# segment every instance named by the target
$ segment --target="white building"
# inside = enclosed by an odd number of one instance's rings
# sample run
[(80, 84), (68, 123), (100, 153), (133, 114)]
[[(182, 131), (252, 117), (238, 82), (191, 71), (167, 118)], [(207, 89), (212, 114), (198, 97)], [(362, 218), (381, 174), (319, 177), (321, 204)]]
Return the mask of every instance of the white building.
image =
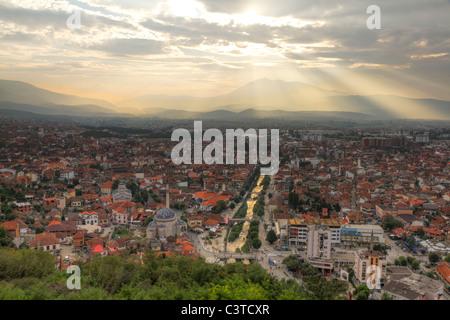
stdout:
[(98, 213), (96, 212), (82, 212), (84, 213), (80, 213), (80, 215), (83, 220), (83, 224), (86, 225), (98, 225)]
[(307, 242), (308, 240), (307, 247), (307, 259), (330, 259), (331, 255), (331, 246), (332, 248), (331, 239), (331, 232), (329, 228), (317, 226), (310, 226), (308, 233)]

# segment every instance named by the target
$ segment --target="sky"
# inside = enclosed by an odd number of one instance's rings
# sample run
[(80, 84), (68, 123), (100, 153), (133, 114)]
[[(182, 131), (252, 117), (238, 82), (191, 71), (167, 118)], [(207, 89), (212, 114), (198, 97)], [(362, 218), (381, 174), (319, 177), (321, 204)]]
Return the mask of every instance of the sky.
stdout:
[[(70, 0), (0, 0), (0, 79), (27, 81), (43, 88), (61, 92), (105, 99), (114, 102), (138, 96), (163, 94), (208, 97), (225, 94), (249, 82), (262, 78), (318, 84), (330, 89), (338, 88), (354, 93), (376, 93), (450, 100), (450, 0), (345, 0), (341, 1), (309, 0)], [(366, 23), (371, 14), (366, 11), (371, 4), (381, 8), (381, 29), (369, 30)]]

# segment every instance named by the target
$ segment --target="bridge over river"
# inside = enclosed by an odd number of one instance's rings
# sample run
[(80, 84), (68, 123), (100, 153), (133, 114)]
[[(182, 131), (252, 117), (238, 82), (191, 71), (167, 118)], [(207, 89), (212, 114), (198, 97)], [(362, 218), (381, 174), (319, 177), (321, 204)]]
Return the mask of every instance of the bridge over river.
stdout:
[(256, 253), (236, 253), (222, 252), (220, 253), (215, 254), (216, 257), (221, 260), (225, 260), (234, 259), (238, 261), (239, 260), (248, 260), (250, 261), (258, 259)]

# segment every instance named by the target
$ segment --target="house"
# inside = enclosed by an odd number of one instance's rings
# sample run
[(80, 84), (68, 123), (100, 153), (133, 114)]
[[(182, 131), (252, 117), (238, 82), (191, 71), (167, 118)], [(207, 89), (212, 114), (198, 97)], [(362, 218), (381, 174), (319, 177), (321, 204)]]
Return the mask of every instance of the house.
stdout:
[(73, 244), (74, 248), (79, 250), (82, 249), (85, 244), (85, 233), (83, 232), (77, 232), (73, 237)]
[(149, 247), (151, 250), (156, 251), (156, 252), (161, 251), (162, 245), (161, 241), (157, 239), (153, 239), (155, 240), (150, 240)]
[(83, 224), (86, 225), (98, 225), (99, 217), (98, 213), (94, 211), (93, 212), (89, 212), (85, 211), (86, 212), (80, 213), (80, 216), (83, 220)]
[(45, 219), (48, 221), (61, 221), (62, 217), (62, 214), (58, 211), (59, 210), (55, 208), (46, 214)]
[(119, 224), (122, 225), (127, 225), (130, 221), (131, 216), (136, 212), (137, 208), (137, 207), (136, 203), (129, 201), (117, 201), (119, 202), (114, 202), (106, 207), (106, 208), (112, 212), (113, 223)]
[(105, 248), (107, 255), (116, 255), (120, 253), (122, 251), (120, 250), (119, 249), (119, 244), (114, 240), (113, 240), (109, 242), (105, 245)]
[(395, 207), (384, 205), (376, 205), (375, 209), (376, 213), (376, 215), (378, 218), (382, 218), (387, 214), (392, 215), (396, 215), (397, 214), (397, 210)]
[(375, 212), (375, 206), (373, 204), (369, 203), (362, 203), (360, 206), (360, 210), (363, 214), (368, 215), (373, 215)]
[(103, 225), (107, 226), (108, 224), (109, 226), (110, 220), (107, 214), (105, 213), (99, 213), (98, 216), (98, 225), (102, 226)]
[(204, 220), (203, 216), (199, 215), (194, 215), (186, 219), (188, 220), (188, 225), (191, 230), (203, 230), (203, 224)]
[(432, 279), (426, 276), (412, 272), (408, 267), (388, 266), (386, 274), (387, 281), (381, 290), (381, 294), (387, 293), (395, 299), (393, 300), (440, 300), (443, 298), (442, 293), (445, 285), (440, 281)]
[(80, 208), (82, 206), (82, 202), (83, 198), (79, 196), (74, 196), (76, 197), (71, 197), (67, 202), (68, 205), (73, 208)]
[(46, 232), (55, 234), (56, 235), (62, 238), (75, 235), (77, 231), (77, 226), (74, 224), (66, 222), (61, 222), (63, 223), (52, 225), (47, 225), (45, 228)]
[(105, 196), (100, 198), (100, 203), (105, 207), (109, 206), (108, 205), (113, 203), (113, 197), (111, 196)]
[(104, 247), (102, 245), (98, 244), (99, 245), (95, 245), (92, 249), (92, 254), (96, 255), (105, 256), (107, 255), (107, 251), (105, 251)]
[(31, 229), (28, 226), (22, 219), (18, 218), (14, 219), (14, 221), (18, 222), (20, 234), (26, 234), (30, 233)]
[(43, 201), (43, 208), (46, 210), (50, 210), (57, 207), (56, 199), (55, 197), (51, 197), (49, 198), (44, 198)]
[(410, 214), (406, 214), (402, 213), (401, 215), (400, 212), (397, 216), (398, 221), (399, 220), (403, 223), (403, 227), (406, 228), (408, 228), (414, 226), (423, 226), (423, 222), (417, 219), (415, 215)]
[(434, 228), (428, 228), (424, 227), (423, 229), (425, 233), (425, 236), (432, 239), (440, 240), (444, 240), (445, 236), (444, 232), (442, 230)]
[(32, 207), (30, 203), (28, 202), (23, 202), (17, 203), (19, 202), (13, 202), (17, 207), (17, 209), (20, 213), (25, 214), (30, 214), (32, 211)]
[(111, 195), (113, 186), (114, 185), (114, 181), (109, 181), (105, 183), (101, 186), (101, 191), (102, 195)]
[(36, 237), (32, 240), (30, 241), (29, 246), (30, 248), (38, 250), (42, 249), (43, 250), (47, 252), (50, 251), (60, 250), (60, 239), (56, 237), (56, 235), (52, 233), (45, 232), (34, 236)]
[(2, 223), (1, 222), (0, 226), (3, 226), (7, 231), (9, 235), (13, 238), (21, 237), (20, 236), (20, 226), (18, 222), (16, 221), (10, 221)]
[(435, 268), (438, 275), (444, 282), (447, 285), (445, 286), (450, 286), (450, 263), (449, 263), (445, 261), (440, 261)]
[(79, 213), (74, 213), (69, 215), (68, 214), (65, 218), (65, 221), (78, 226), (83, 224), (83, 220), (80, 216)]
[(202, 210), (209, 212), (216, 206), (217, 202), (221, 201), (225, 201), (226, 203), (229, 201), (229, 197), (227, 196), (222, 195), (218, 194), (211, 197), (201, 203), (200, 208)]
[(113, 209), (112, 216), (113, 216), (113, 220), (115, 224), (123, 225), (127, 225), (129, 221), (128, 220), (128, 216), (129, 216), (128, 212), (126, 212), (125, 208), (121, 207), (115, 209)]
[(74, 179), (74, 171), (71, 169), (65, 169), (60, 171), (60, 180), (69, 180)]
[(209, 219), (205, 221), (204, 221), (203, 225), (206, 230), (210, 230), (214, 232), (218, 227), (219, 229), (219, 221), (217, 220)]

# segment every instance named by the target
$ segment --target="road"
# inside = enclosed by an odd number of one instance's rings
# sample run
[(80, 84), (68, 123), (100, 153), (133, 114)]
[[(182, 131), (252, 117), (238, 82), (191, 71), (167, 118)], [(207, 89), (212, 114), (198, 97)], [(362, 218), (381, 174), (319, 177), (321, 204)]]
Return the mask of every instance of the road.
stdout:
[[(267, 210), (265, 210), (265, 214), (260, 220), (259, 237), (262, 243), (260, 250), (253, 250), (257, 256), (257, 261), (266, 271), (277, 279), (294, 279), (290, 272), (286, 271), (285, 267), (282, 263), (283, 259), (291, 254), (291, 251), (277, 251), (266, 240), (267, 231), (264, 227), (264, 224), (272, 225), (271, 213)], [(200, 234), (189, 232), (189, 235), (198, 253), (202, 256), (209, 262), (217, 262), (217, 258), (220, 252), (224, 252), (224, 238), (226, 233), (223, 232), (222, 237), (218, 239), (218, 245), (215, 245), (215, 240), (212, 240), (214, 245), (206, 244), (202, 237), (208, 236), (208, 232), (206, 231)], [(259, 192), (262, 189), (258, 186), (251, 191), (251, 196), (248, 201), (249, 210), (252, 210), (254, 202), (251, 198), (258, 196)], [(226, 218), (232, 218), (240, 206), (236, 206), (235, 210), (227, 210), (221, 215)], [(268, 196), (269, 190), (272, 191), (274, 187), (273, 175), (265, 196), (265, 203), (267, 204), (269, 200)], [(272, 260), (276, 260), (277, 266), (271, 266), (268, 260), (270, 255)], [(243, 230), (242, 237), (246, 236)]]

